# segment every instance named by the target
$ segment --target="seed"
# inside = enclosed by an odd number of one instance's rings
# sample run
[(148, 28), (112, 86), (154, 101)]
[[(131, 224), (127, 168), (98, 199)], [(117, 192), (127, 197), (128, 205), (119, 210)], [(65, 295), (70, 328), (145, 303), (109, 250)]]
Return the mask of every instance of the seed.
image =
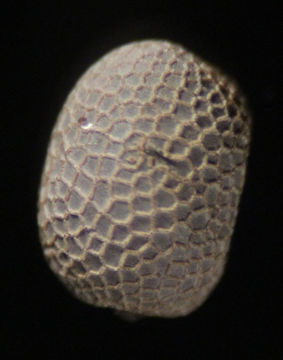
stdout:
[(250, 119), (241, 96), (233, 83), (211, 66), (180, 46), (166, 41), (150, 41), (131, 43), (114, 50), (90, 67), (80, 79), (67, 99), (53, 130), (41, 182), (38, 220), (43, 251), (51, 268), (72, 293), (81, 300), (96, 306), (113, 308), (131, 314), (148, 316), (175, 317), (187, 315), (202, 304), (220, 279), (228, 250), (244, 180), (250, 140)]

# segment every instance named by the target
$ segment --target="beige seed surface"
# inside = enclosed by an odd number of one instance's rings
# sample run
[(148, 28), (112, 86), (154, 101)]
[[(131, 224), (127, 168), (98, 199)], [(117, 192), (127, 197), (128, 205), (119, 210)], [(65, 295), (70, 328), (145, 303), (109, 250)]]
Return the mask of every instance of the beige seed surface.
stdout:
[(244, 181), (250, 138), (250, 120), (242, 98), (234, 84), (214, 68), (180, 46), (169, 42), (152, 40), (130, 43), (109, 53), (88, 69), (72, 90), (65, 103), (53, 130), (41, 182), (38, 221), (43, 252), (52, 270), (76, 297), (90, 304), (148, 316), (177, 317), (189, 314), (203, 303), (217, 283), (223, 272)]

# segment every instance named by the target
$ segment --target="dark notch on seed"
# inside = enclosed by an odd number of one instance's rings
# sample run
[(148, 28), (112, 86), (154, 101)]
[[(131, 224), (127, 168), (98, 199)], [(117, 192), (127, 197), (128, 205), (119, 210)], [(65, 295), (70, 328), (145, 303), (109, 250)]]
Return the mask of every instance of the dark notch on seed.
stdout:
[(152, 156), (162, 160), (166, 162), (168, 164), (173, 166), (177, 166), (178, 165), (177, 162), (166, 157), (160, 152), (152, 149), (144, 149), (145, 153)]

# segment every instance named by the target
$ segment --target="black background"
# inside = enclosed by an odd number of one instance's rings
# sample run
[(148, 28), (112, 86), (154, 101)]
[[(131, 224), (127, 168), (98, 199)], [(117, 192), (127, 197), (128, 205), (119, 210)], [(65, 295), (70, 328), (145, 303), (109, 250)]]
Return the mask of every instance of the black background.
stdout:
[[(140, 2), (124, 4), (120, 1), (88, 4), (82, 1), (61, 3), (49, 1), (10, 1), (6, 7), (1, 7), (1, 57), (4, 62), (1, 69), (2, 104), (1, 118), (1, 185), (1, 318), (0, 353), (5, 353), (3, 358), (23, 359), (33, 355), (38, 359), (66, 359), (73, 355), (78, 359), (210, 359), (279, 359), (282, 352), (280, 328), (282, 317), (282, 181), (280, 174), (282, 154), (282, 93), (282, 71), (280, 53), (282, 42), (279, 26), (280, 9), (270, 1), (261, 6), (259, 2), (237, 1), (187, 1), (183, 3), (179, 1)], [(172, 320), (162, 319), (145, 319), (135, 323), (124, 322), (110, 311), (91, 307), (74, 299), (57, 280), (44, 261), (39, 243), (36, 220), (36, 207), (38, 187), (50, 132), (64, 100), (74, 83), (87, 67), (112, 48), (133, 40), (148, 38), (162, 38), (178, 42), (223, 69), (237, 80), (248, 99), (253, 116), (253, 136), (246, 183), (225, 274), (216, 290), (201, 308), (187, 317)]]

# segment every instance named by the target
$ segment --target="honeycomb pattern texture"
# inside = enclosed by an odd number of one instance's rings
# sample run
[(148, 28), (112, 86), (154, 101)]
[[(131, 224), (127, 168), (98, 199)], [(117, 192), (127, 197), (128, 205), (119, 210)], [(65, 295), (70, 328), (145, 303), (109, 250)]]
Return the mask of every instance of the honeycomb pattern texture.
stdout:
[(52, 270), (76, 297), (92, 305), (148, 316), (176, 317), (188, 314), (202, 304), (218, 281), (223, 271), (243, 186), (250, 139), (250, 120), (243, 101), (233, 83), (214, 68), (180, 46), (166, 41), (142, 41), (128, 44), (112, 51), (88, 69), (69, 94), (53, 130), (41, 182), (38, 220), (43, 251)]

